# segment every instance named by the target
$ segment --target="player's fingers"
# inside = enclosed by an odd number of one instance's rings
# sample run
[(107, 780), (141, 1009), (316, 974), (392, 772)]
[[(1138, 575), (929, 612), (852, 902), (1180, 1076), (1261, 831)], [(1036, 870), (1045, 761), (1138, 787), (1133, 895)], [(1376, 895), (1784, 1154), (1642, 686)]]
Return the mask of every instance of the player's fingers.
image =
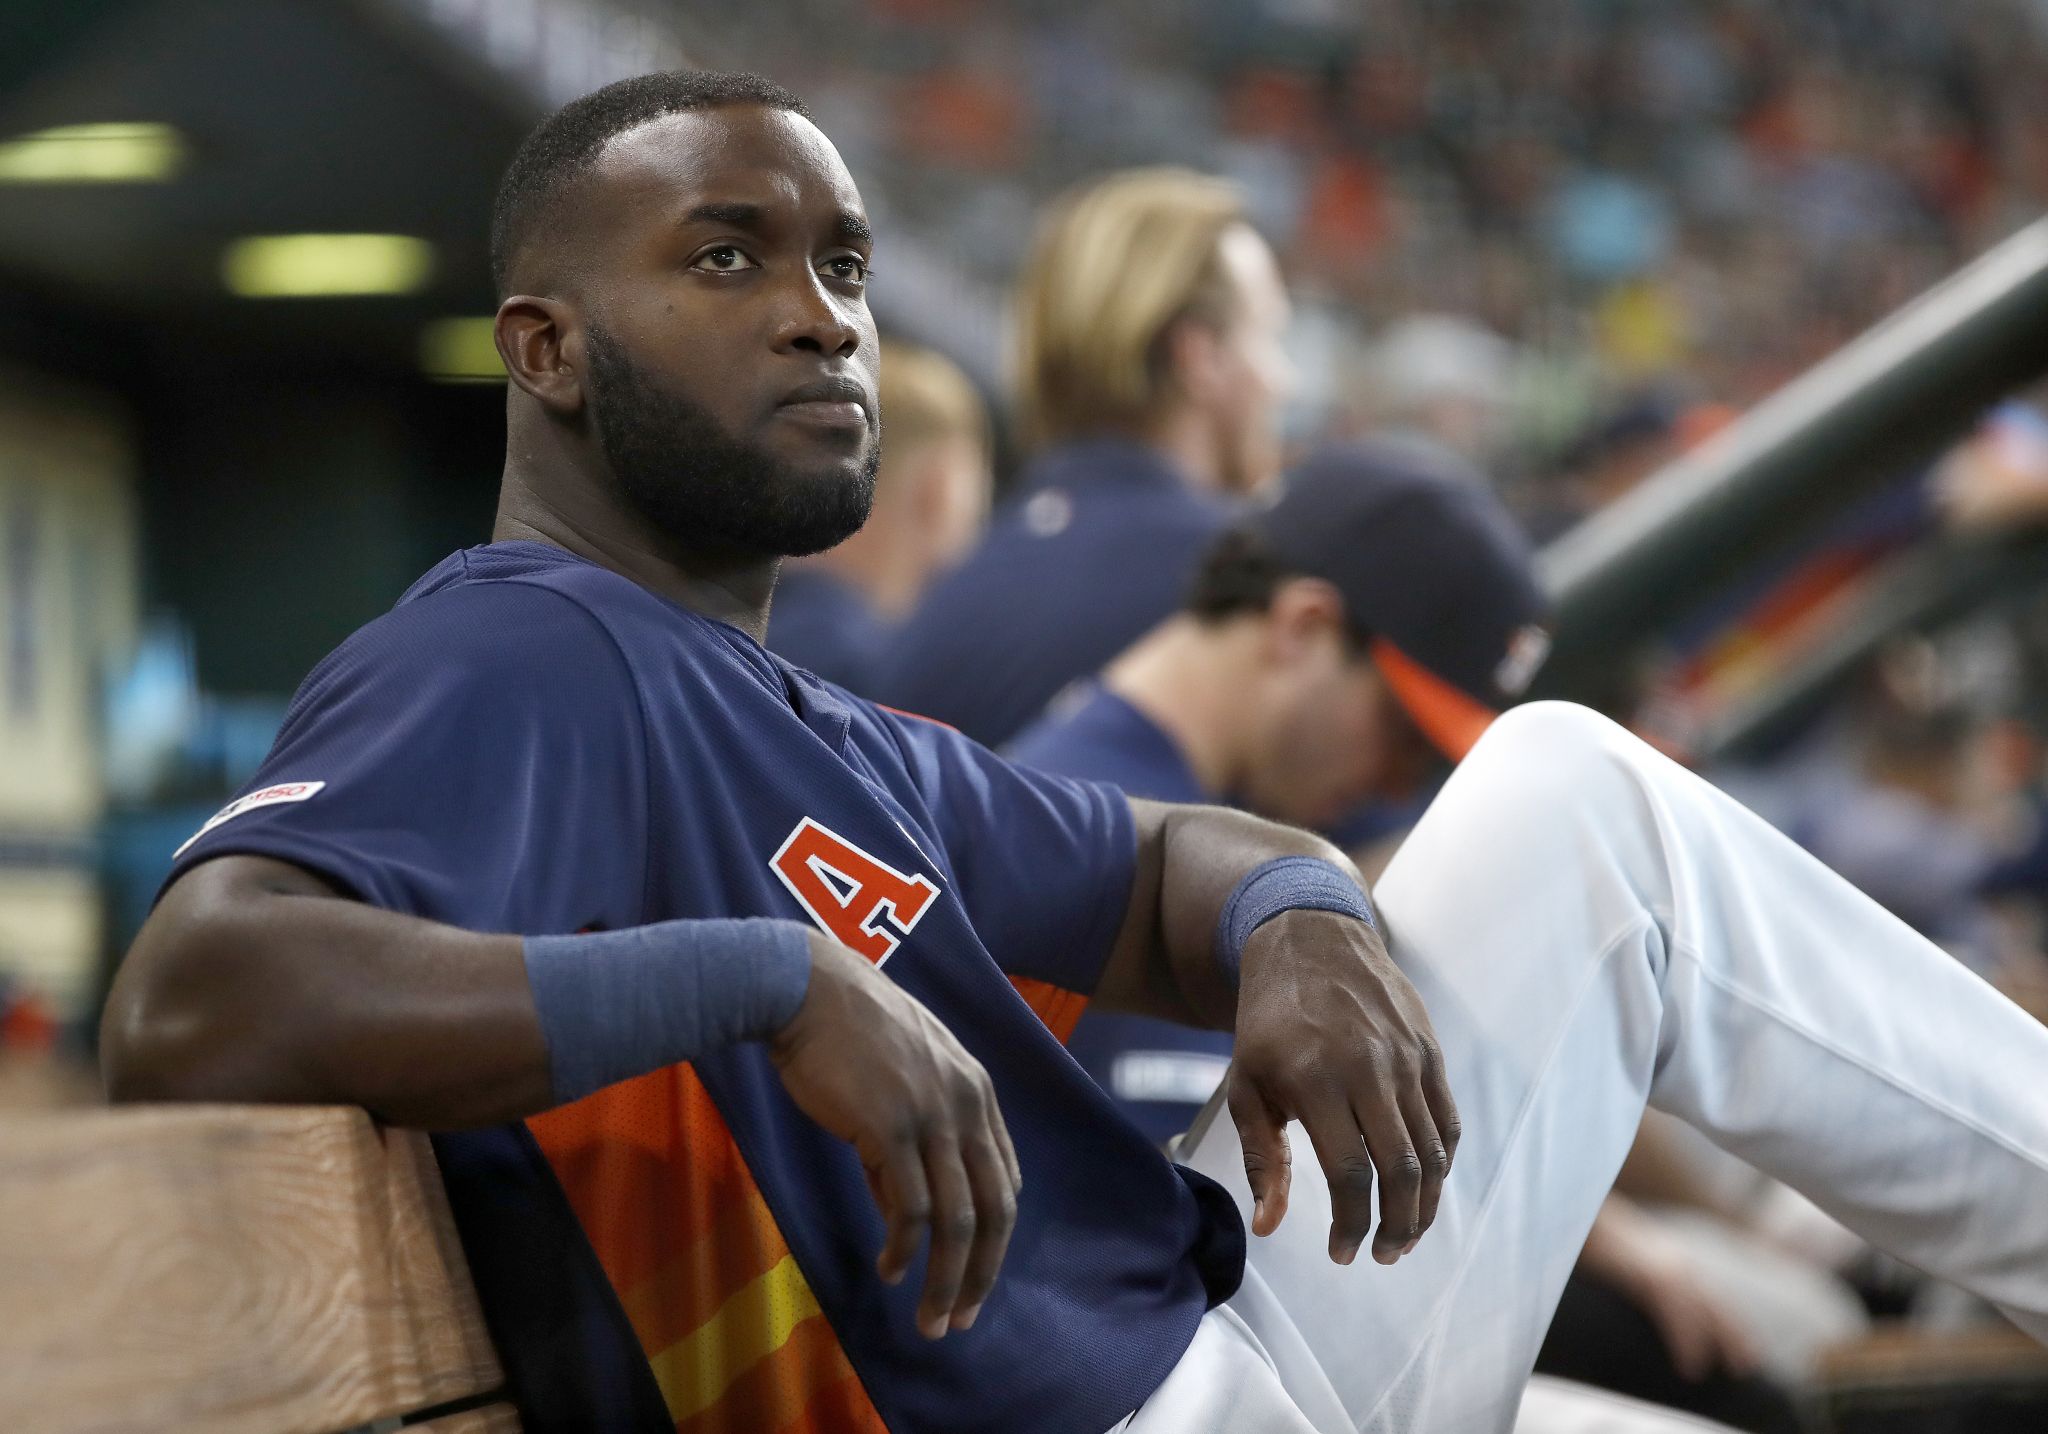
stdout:
[(1374, 1170), (1372, 1158), (1354, 1113), (1338, 1093), (1329, 1093), (1297, 1113), (1309, 1136), (1329, 1187), (1333, 1215), (1328, 1251), (1335, 1262), (1349, 1265), (1372, 1227)]
[(1286, 1213), (1291, 1182), (1291, 1154), (1284, 1118), (1274, 1111), (1252, 1081), (1233, 1066), (1227, 1078), (1227, 1106), (1238, 1131), (1248, 1184), (1254, 1200), (1252, 1232), (1263, 1237), (1276, 1229)]
[(930, 1214), (931, 1242), (918, 1318), (920, 1332), (932, 1340), (944, 1335), (959, 1299), (964, 1273), (979, 1224), (971, 1187), (963, 1164), (958, 1137), (948, 1128), (929, 1132), (923, 1147), (926, 1177), (931, 1191)]
[(984, 1105), (986, 1123), (1006, 1169), (1013, 1197), (1021, 1191), (1022, 1181), (1021, 1166), (994, 1093), (993, 1086), (988, 1085)]
[(972, 1326), (997, 1277), (1015, 1225), (1017, 1212), (1017, 1189), (994, 1133), (985, 1123), (977, 1138), (962, 1143), (962, 1156), (972, 1190), (977, 1226), (951, 1320), (953, 1329), (963, 1330)]
[(1431, 1111), (1420, 1087), (1415, 1087), (1404, 1096), (1402, 1111), (1410, 1141), (1420, 1160), (1421, 1176), (1417, 1205), (1417, 1227), (1414, 1235), (1402, 1248), (1402, 1253), (1431, 1228), (1439, 1209), (1444, 1182), (1450, 1166), (1450, 1156), (1435, 1126)]
[[(1423, 1165), (1402, 1110), (1403, 1093), (1382, 1080), (1376, 1089), (1354, 1090), (1352, 1112), (1354, 1123), (1363, 1134), (1366, 1150), (1376, 1171), (1381, 1216), (1373, 1241), (1373, 1256), (1382, 1264), (1392, 1264), (1409, 1244), (1419, 1237), (1423, 1176)], [(1419, 1093), (1412, 1099), (1419, 1104)]]
[(871, 1187), (876, 1189), (885, 1225), (885, 1242), (876, 1262), (877, 1274), (886, 1284), (895, 1285), (903, 1278), (931, 1223), (931, 1198), (922, 1155), (914, 1128), (907, 1124), (881, 1151), (878, 1160), (869, 1167)]
[(1447, 1067), (1441, 1048), (1431, 1032), (1425, 1031), (1420, 1057), (1422, 1064), (1422, 1088), (1434, 1128), (1444, 1150), (1445, 1174), (1454, 1163), (1461, 1136), (1461, 1121), (1449, 1081)]

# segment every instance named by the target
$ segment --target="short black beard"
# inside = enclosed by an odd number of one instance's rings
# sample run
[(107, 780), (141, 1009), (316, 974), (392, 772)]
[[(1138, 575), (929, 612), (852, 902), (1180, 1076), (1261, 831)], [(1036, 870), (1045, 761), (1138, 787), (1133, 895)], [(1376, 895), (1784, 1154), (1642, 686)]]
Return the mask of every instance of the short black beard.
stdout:
[(604, 329), (592, 322), (587, 329), (590, 413), (595, 434), (622, 498), (659, 533), (687, 549), (713, 548), (766, 556), (803, 556), (832, 547), (859, 529), (868, 517), (873, 501), (879, 445), (871, 440), (865, 464), (851, 477), (802, 474), (731, 435), (705, 409), (657, 386)]

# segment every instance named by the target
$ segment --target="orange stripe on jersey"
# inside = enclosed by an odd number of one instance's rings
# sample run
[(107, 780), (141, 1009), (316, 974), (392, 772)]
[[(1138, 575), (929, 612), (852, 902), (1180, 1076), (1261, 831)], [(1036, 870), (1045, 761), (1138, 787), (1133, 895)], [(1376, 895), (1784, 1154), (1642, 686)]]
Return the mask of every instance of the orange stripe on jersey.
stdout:
[[(615, 1286), (629, 1291), (686, 1253), (712, 1226), (760, 1196), (709, 1094), (687, 1066), (675, 1066), (600, 1090), (582, 1100), (533, 1117), (527, 1123), (558, 1176)], [(750, 1279), (781, 1256), (779, 1250), (744, 1276)], [(649, 1211), (659, 1206), (666, 1210), (663, 1220), (650, 1219)]]
[(729, 1298), (788, 1258), (787, 1247), (764, 1201), (737, 1200), (676, 1258), (635, 1285), (620, 1290), (621, 1303), (645, 1350), (664, 1350), (719, 1314)]
[(823, 1316), (814, 1316), (796, 1325), (787, 1341), (771, 1357), (761, 1360), (726, 1388), (716, 1412), (719, 1422), (708, 1423), (705, 1416), (678, 1419), (678, 1434), (721, 1434), (733, 1430), (759, 1431), (800, 1430), (823, 1434), (885, 1434), (885, 1426), (874, 1410)]
[(884, 1434), (885, 1427), (869, 1402), (861, 1385), (849, 1370), (848, 1377), (836, 1385), (821, 1391), (813, 1400), (805, 1412), (785, 1425), (775, 1426), (775, 1434)]
[(797, 1268), (793, 1256), (786, 1256), (756, 1280), (734, 1292), (709, 1319), (651, 1357), (650, 1364), (670, 1410), (680, 1422), (716, 1404), (736, 1380), (784, 1350), (797, 1327), (822, 1314), (815, 1297)]
[(1067, 1042), (1089, 1002), (1089, 997), (1043, 981), (1021, 976), (1010, 976), (1011, 982), (1034, 1012), (1063, 1045)]
[(680, 1065), (615, 1085), (528, 1121), (633, 1326), (672, 1417), (692, 1434), (747, 1434), (809, 1420), (818, 1434), (880, 1434), (883, 1428), (709, 1095), (688, 1065)]

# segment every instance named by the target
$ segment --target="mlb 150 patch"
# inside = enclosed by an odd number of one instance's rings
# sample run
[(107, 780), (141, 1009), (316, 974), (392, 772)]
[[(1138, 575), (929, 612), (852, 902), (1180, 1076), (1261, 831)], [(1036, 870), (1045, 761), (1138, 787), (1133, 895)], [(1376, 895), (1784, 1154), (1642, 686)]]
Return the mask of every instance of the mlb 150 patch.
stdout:
[(315, 795), (325, 787), (325, 781), (276, 783), (232, 801), (211, 817), (173, 853), (174, 860), (202, 837), (224, 823), (248, 811), (264, 806), (303, 801)]

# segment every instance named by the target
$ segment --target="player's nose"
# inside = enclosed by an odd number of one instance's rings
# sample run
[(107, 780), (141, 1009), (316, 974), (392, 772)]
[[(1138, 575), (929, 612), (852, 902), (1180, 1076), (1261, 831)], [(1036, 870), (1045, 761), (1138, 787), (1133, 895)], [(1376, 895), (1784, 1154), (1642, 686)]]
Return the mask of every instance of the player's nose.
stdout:
[(776, 352), (806, 352), (837, 359), (851, 358), (859, 349), (863, 331), (846, 301), (830, 293), (814, 274), (788, 283), (779, 307), (774, 336)]

